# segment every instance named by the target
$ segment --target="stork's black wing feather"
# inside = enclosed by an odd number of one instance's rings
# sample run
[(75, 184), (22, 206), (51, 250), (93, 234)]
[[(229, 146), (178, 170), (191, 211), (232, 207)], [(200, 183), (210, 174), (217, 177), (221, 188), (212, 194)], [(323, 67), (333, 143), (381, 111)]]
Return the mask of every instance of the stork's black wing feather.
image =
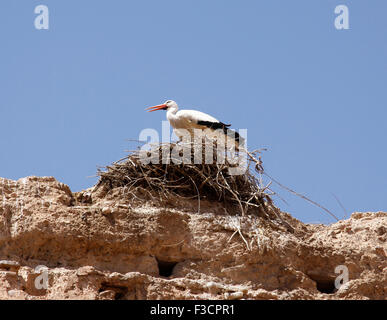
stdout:
[(217, 130), (218, 129), (222, 129), (225, 134), (234, 138), (237, 143), (244, 140), (240, 137), (239, 133), (233, 130), (227, 128), (231, 126), (231, 124), (225, 124), (221, 122), (200, 121), (199, 120), (196, 124), (205, 126), (211, 129)]
[(199, 120), (197, 123), (198, 125), (202, 125), (215, 130), (218, 129), (224, 129), (232, 125), (230, 124), (225, 124), (221, 122), (202, 121), (201, 121)]

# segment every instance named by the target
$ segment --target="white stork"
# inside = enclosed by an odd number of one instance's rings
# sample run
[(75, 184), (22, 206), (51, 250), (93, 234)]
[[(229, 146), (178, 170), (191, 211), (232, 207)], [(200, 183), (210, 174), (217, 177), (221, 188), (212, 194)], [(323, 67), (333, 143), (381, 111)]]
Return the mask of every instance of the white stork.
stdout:
[(177, 136), (182, 136), (179, 133), (179, 129), (183, 129), (188, 130), (192, 136), (194, 133), (194, 129), (202, 129), (205, 135), (210, 132), (214, 132), (215, 130), (222, 129), (218, 131), (220, 131), (228, 138), (232, 138), (237, 146), (244, 140), (235, 130), (227, 129), (232, 125), (226, 124), (207, 114), (196, 110), (178, 110), (178, 106), (176, 102), (171, 100), (167, 100), (167, 101), (160, 105), (158, 105), (144, 109), (150, 112), (161, 110), (167, 110), (166, 116), (171, 125), (174, 129)]

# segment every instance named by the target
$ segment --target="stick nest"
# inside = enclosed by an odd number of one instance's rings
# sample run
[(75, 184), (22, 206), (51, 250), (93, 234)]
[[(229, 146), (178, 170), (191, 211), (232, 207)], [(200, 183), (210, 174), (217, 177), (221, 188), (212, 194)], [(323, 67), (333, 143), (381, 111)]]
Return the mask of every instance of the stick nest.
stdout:
[[(166, 143), (152, 146), (148, 153), (159, 155), (158, 163), (143, 163), (141, 150), (132, 151), (124, 158), (104, 168), (98, 169), (99, 181), (96, 188), (103, 187), (108, 190), (119, 187), (126, 187), (130, 193), (143, 188), (156, 199), (170, 199), (174, 197), (197, 199), (198, 203), (198, 209), (200, 213), (200, 201), (205, 200), (221, 202), (228, 208), (231, 214), (245, 215), (250, 214), (268, 218), (275, 218), (276, 214), (272, 210), (274, 206), (272, 202), (269, 186), (263, 187), (262, 182), (262, 176), (263, 170), (261, 158), (261, 150), (238, 152), (245, 152), (247, 169), (241, 175), (230, 175), (229, 169), (237, 166), (235, 162), (235, 156), (225, 159), (223, 163), (218, 163), (219, 157), (216, 151), (216, 144), (212, 144), (213, 152), (213, 160), (211, 164), (204, 163), (194, 164), (194, 152), (190, 153), (190, 163), (181, 163), (181, 158), (172, 155), (175, 147), (180, 148), (182, 144)], [(163, 163), (161, 155), (165, 152), (169, 155), (169, 163)], [(203, 144), (201, 149), (203, 154), (201, 159), (205, 159), (204, 151), (207, 146)], [(192, 144), (192, 148), (199, 147)]]

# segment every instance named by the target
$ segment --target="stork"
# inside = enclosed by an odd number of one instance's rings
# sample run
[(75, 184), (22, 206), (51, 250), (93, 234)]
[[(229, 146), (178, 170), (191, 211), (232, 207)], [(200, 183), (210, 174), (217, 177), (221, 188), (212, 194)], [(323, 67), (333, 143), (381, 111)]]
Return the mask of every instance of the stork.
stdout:
[(243, 141), (243, 138), (235, 131), (227, 128), (232, 124), (226, 124), (211, 116), (207, 114), (200, 111), (194, 110), (179, 110), (178, 106), (176, 102), (172, 100), (167, 100), (162, 104), (147, 108), (146, 110), (149, 112), (160, 110), (167, 110), (166, 118), (174, 129), (177, 136), (182, 136), (178, 133), (180, 129), (184, 129), (189, 131), (192, 136), (194, 133), (194, 129), (202, 129), (205, 135), (209, 132), (219, 131), (218, 129), (228, 138), (232, 138), (237, 146)]

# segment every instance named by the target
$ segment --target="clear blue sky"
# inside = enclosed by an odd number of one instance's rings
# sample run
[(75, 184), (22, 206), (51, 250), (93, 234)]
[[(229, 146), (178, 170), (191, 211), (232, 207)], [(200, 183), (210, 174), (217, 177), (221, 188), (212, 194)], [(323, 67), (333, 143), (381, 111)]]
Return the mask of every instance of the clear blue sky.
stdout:
[[(126, 150), (135, 146), (126, 139), (137, 139), (143, 128), (160, 128), (165, 112), (149, 114), (143, 108), (171, 99), (176, 100), (182, 108), (197, 108), (239, 128), (248, 128), (248, 143), (251, 148), (267, 147), (263, 162), (268, 173), (286, 185), (322, 204), (343, 218), (344, 213), (331, 193), (338, 197), (348, 212), (387, 210), (387, 159), (386, 136), (387, 101), (387, 1), (311, 0), (278, 1), (177, 0), (152, 1), (42, 0), (0, 0), (0, 35), (1, 39), (0, 62), (0, 176), (15, 179), (30, 175), (54, 176), (76, 191), (92, 186), (97, 178), (88, 178), (96, 173), (97, 166), (103, 166), (123, 157)], [(280, 194), (290, 205), (277, 201), (279, 206), (303, 221), (329, 223), (334, 220), (319, 209), (281, 190)], [(50, 30), (36, 30), (34, 26), (34, 7), (40, 4), (48, 5), (50, 12)], [(334, 26), (334, 8), (345, 3), (349, 8), (350, 30), (336, 30)]]

